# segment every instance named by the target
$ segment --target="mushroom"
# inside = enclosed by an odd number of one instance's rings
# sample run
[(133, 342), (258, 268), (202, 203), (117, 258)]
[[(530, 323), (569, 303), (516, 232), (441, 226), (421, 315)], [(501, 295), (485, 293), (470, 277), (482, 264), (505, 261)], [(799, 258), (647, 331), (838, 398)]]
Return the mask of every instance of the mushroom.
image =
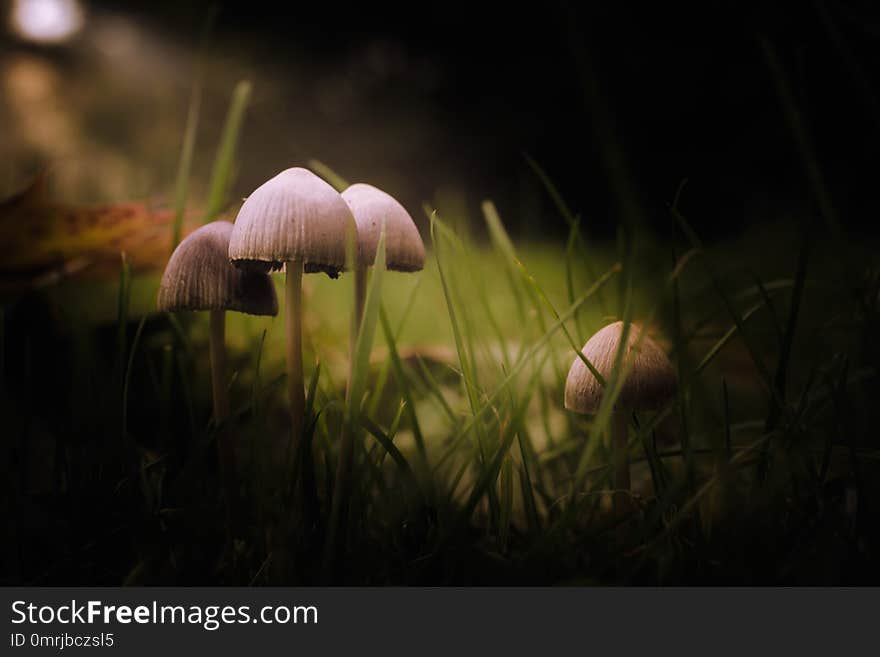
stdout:
[[(351, 350), (350, 364), (352, 368), (355, 360), (355, 347), (363, 316), (366, 292), (367, 268), (375, 263), (378, 244), (384, 227), (385, 235), (385, 269), (406, 272), (415, 272), (424, 267), (425, 249), (417, 228), (408, 212), (397, 200), (385, 192), (368, 184), (356, 183), (342, 192), (342, 197), (350, 208), (357, 226), (357, 250), (355, 266), (354, 301), (350, 346)], [(350, 481), (354, 449), (352, 428), (344, 424), (340, 443), (328, 541), (329, 548), (327, 553), (330, 565), (337, 558), (337, 547), (344, 543), (345, 526), (350, 490)], [(346, 400), (349, 405), (353, 402), (350, 396), (351, 375), (350, 371)]]
[(393, 271), (412, 272), (421, 270), (424, 266), (425, 248), (417, 228), (408, 212), (398, 201), (384, 191), (365, 183), (356, 183), (342, 192), (342, 196), (350, 208), (357, 225), (358, 251), (355, 272), (355, 300), (354, 329), (356, 334), (363, 314), (366, 288), (366, 269), (374, 263), (378, 244), (383, 224), (385, 225), (386, 268)]
[[(642, 335), (643, 328), (631, 323), (621, 364), (628, 369), (612, 414), (612, 448), (615, 464), (615, 488), (623, 494), (615, 495), (616, 505), (620, 510), (626, 503), (623, 499), (630, 489), (630, 474), (627, 454), (628, 440), (627, 416), (629, 412), (659, 408), (675, 395), (676, 376), (670, 361), (659, 345), (646, 334)], [(590, 414), (598, 411), (604, 388), (579, 356), (574, 360), (567, 377), (564, 399), (565, 408), (578, 413)], [(618, 321), (603, 327), (588, 340), (581, 352), (606, 382), (612, 374), (623, 331), (624, 322)]]
[[(212, 377), (213, 409), (215, 423), (220, 426), (229, 416), (229, 404), (226, 375), (225, 314), (227, 310), (257, 315), (277, 315), (278, 307), (275, 289), (269, 276), (264, 273), (240, 270), (232, 266), (228, 259), (228, 247), (233, 225), (225, 221), (216, 221), (202, 226), (191, 233), (176, 247), (165, 268), (159, 289), (157, 306), (160, 311), (210, 311), (210, 329), (209, 342)], [(228, 436), (220, 432), (217, 439), (219, 456), (227, 486), (231, 486), (234, 469), (234, 451)]]
[(236, 266), (265, 272), (284, 269), (286, 273), (286, 321), (288, 392), (292, 429), (291, 446), (295, 455), (302, 435), (305, 403), (302, 356), (302, 309), (301, 288), (302, 274), (322, 271), (335, 278), (345, 265), (346, 241), (356, 230), (351, 212), (336, 189), (305, 168), (289, 168), (258, 187), (245, 201), (237, 216), (229, 243), (228, 257)]

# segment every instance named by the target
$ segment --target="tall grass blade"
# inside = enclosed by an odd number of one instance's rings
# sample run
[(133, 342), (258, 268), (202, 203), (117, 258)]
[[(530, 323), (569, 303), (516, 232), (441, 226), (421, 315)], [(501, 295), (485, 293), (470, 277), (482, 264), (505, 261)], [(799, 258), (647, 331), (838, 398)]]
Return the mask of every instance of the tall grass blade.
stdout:
[[(373, 396), (368, 412), (371, 416), (375, 416), (383, 397), (381, 393), (384, 389), (392, 365), (390, 357), (383, 362), (377, 378), (377, 382), (375, 388), (376, 392)], [(423, 277), (419, 276), (416, 279), (416, 283), (412, 288), (406, 301), (402, 315), (396, 330), (392, 334), (395, 344), (399, 339), (410, 315), (419, 291), (422, 285)], [(383, 326), (383, 333), (385, 333), (384, 322), (388, 322), (386, 315), (383, 323), (384, 307), (380, 309), (380, 322)]]
[[(524, 158), (535, 175), (544, 187), (557, 209), (569, 226), (570, 232), (569, 241), (580, 243), (583, 256), (583, 262), (590, 280), (594, 280), (597, 275), (592, 266), (592, 262), (580, 228), (580, 218), (573, 213), (557, 188), (548, 175), (538, 163), (528, 155), (524, 153)], [(603, 294), (599, 293), (596, 298), (602, 315), (608, 315)]]
[(180, 384), (181, 393), (188, 422), (188, 435), (193, 438), (193, 443), (199, 432), (196, 418), (195, 407), (192, 398), (189, 376), (187, 370), (187, 363), (184, 354), (179, 350), (175, 350), (175, 363)]
[(459, 243), (445, 226), (435, 212), (431, 212), (429, 216), (431, 223), (431, 235), (435, 250), (438, 271), (449, 317), (456, 349), (460, 364), (466, 391), (473, 410), (478, 405), (477, 398), (479, 391), (473, 374), (474, 370), (471, 358), (471, 353), (467, 350), (456, 310), (456, 304), (452, 296), (452, 292), (446, 271), (443, 265), (443, 252), (438, 234), (448, 239), (452, 245)]
[(128, 403), (132, 369), (136, 353), (147, 318), (144, 316), (140, 321), (136, 330), (128, 356), (127, 362), (124, 375), (124, 380), (122, 392), (122, 412), (121, 435), (123, 443), (131, 450), (130, 455), (133, 455), (134, 446), (128, 432)]
[[(780, 355), (774, 382), (779, 397), (784, 400), (786, 395), (788, 367), (793, 349), (794, 339), (804, 292), (811, 239), (811, 234), (809, 228), (805, 232), (803, 241), (799, 254), (788, 316), (780, 347)], [(769, 419), (767, 430), (774, 428), (780, 409), (775, 403)]]
[(460, 513), (455, 526), (461, 526), (469, 520), (480, 500), (489, 490), (493, 488), (502, 463), (507, 454), (515, 436), (515, 432), (507, 431), (500, 445), (491, 461), (487, 463), (471, 492), (466, 503)]
[[(365, 396), (369, 364), (369, 357), (381, 305), (381, 293), (386, 261), (386, 232), (383, 224), (378, 243), (372, 275), (369, 282), (360, 329), (355, 340), (343, 427), (343, 436), (340, 450), (350, 450), (349, 454), (340, 458), (340, 464), (349, 468), (353, 459), (353, 449), (361, 423), (361, 405)], [(325, 576), (331, 581), (344, 550), (348, 527), (349, 498), (353, 487), (350, 480), (351, 472), (337, 472), (334, 487), (324, 560)]]
[[(511, 266), (512, 260), (511, 256), (515, 259), (515, 252), (511, 244), (510, 250), (508, 256), (505, 260), (505, 265), (504, 270), (506, 279), (515, 303), (518, 316), (523, 325), (526, 325), (527, 319), (524, 302), (522, 296), (522, 291), (517, 283), (516, 278)], [(494, 206), (489, 200), (483, 203), (483, 213), (490, 231), (490, 236), (496, 248), (504, 254), (504, 250), (502, 242), (506, 235), (500, 220)], [(501, 227), (501, 231), (496, 231), (495, 226)], [(490, 218), (490, 213), (494, 214), (494, 217)]]
[[(787, 321), (780, 345), (780, 352), (777, 367), (773, 381), (775, 394), (770, 400), (770, 405), (764, 431), (768, 433), (776, 428), (784, 408), (787, 390), (787, 379), (790, 359), (792, 352), (796, 328), (805, 285), (807, 264), (810, 248), (811, 232), (808, 226), (804, 233), (802, 244), (798, 256), (797, 267)], [(759, 468), (759, 480), (764, 480), (769, 466), (769, 453), (770, 441), (764, 447), (763, 459)]]
[(172, 433), (171, 422), (173, 402), (174, 370), (175, 351), (173, 343), (162, 345), (160, 385), (159, 391), (160, 407), (159, 434), (160, 449), (165, 450), (170, 442)]
[(204, 73), (204, 66), (211, 29), (217, 12), (216, 5), (210, 9), (203, 31), (188, 108), (175, 185), (174, 208), (171, 249), (172, 252), (180, 242), (188, 192), (188, 187), (190, 178), (198, 128)]
[(257, 417), (261, 417), (259, 403), (260, 391), (262, 378), (261, 374), (261, 370), (266, 338), (268, 330), (264, 329), (261, 334), (254, 360), (254, 376), (253, 383), (251, 387), (251, 407)]
[(381, 292), (385, 272), (386, 242), (384, 225), (377, 246), (377, 253), (368, 287), (361, 327), (355, 343), (354, 361), (352, 365), (350, 402), (347, 409), (349, 422), (354, 426), (358, 426), (361, 409), (360, 405), (366, 390), (367, 377), (369, 370), (369, 358), (381, 308)]
[(305, 404), (306, 429), (301, 442), (300, 464), (295, 464), (293, 472), (301, 472), (303, 484), (302, 489), (305, 503), (306, 521), (310, 527), (319, 518), (320, 508), (318, 496), (313, 451), (313, 440), (318, 418), (315, 413), (315, 402), (321, 371), (321, 366), (319, 362), (313, 371), (308, 387)]
[(775, 49), (766, 38), (762, 38), (760, 43), (767, 63), (774, 81), (787, 124), (800, 154), (800, 158), (822, 216), (829, 232), (838, 247), (843, 245), (843, 232), (838, 214), (833, 204), (819, 163), (819, 159), (809, 135), (803, 115), (797, 104), (787, 77), (784, 72)]
[[(575, 255), (575, 249), (577, 234), (577, 227), (574, 225), (569, 228), (569, 235), (566, 243), (565, 256), (565, 272), (566, 288), (569, 304), (573, 303), (575, 299), (574, 272), (574, 267), (573, 263)], [(581, 317), (581, 313), (576, 313), (575, 318), (575, 324), (577, 332), (578, 343), (583, 343), (585, 340), (585, 332), (582, 326)]]
[(424, 438), (412, 398), (410, 394), (410, 387), (396, 345), (396, 340), (383, 307), (380, 307), (379, 317), (385, 340), (389, 350), (389, 362), (408, 415), (410, 420), (415, 441), (425, 465), (427, 465), (427, 451)]
[(499, 477), (500, 497), (500, 510), (498, 536), (498, 541), (501, 552), (503, 553), (507, 551), (507, 546), (510, 534), (513, 512), (513, 475), (512, 460), (509, 455), (503, 461)]
[(351, 185), (350, 183), (329, 166), (322, 161), (312, 158), (307, 161), (307, 166), (313, 171), (325, 180), (338, 191), (341, 192)]
[[(524, 458), (519, 469), (519, 478), (521, 486), (521, 496), (523, 500), (529, 530), (533, 532), (540, 531), (541, 525), (536, 502), (534, 495), (534, 488), (529, 470)], [(520, 447), (522, 452), (522, 439), (518, 436), (520, 443)]]
[[(387, 439), (393, 442), (399, 430), (405, 409), (406, 403), (401, 401), (393, 419), (387, 431), (383, 432)], [(377, 468), (381, 468), (383, 465), (388, 452), (382, 448), (381, 444), (377, 444), (372, 447), (367, 455), (368, 459), (376, 464)], [(369, 486), (364, 487), (368, 490)]]
[(418, 481), (409, 463), (394, 443), (392, 438), (387, 435), (382, 429), (366, 416), (361, 416), (361, 422), (364, 428), (373, 436), (392, 459), (399, 469), (405, 480), (412, 485), (414, 491), (420, 492)]
[(235, 162), (236, 150), (247, 106), (249, 102), (252, 90), (251, 83), (245, 80), (236, 85), (226, 119), (217, 153), (215, 157), (203, 221), (205, 223), (212, 221), (220, 214), (226, 204)]
[[(555, 320), (559, 320), (560, 316), (544, 291), (533, 277), (518, 260), (516, 264), (523, 279), (528, 285), (535, 295), (550, 311)], [(575, 352), (576, 356), (582, 361), (601, 386), (606, 386), (605, 379), (588, 358), (582, 353), (582, 345), (577, 343), (563, 321), (561, 328), (571, 347)]]

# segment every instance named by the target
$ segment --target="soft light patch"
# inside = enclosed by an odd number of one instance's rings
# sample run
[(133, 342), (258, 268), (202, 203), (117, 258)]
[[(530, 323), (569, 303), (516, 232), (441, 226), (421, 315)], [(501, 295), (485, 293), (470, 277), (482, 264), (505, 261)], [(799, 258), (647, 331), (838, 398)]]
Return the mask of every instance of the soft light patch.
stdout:
[(55, 44), (66, 41), (74, 35), (81, 29), (83, 22), (83, 11), (77, 0), (14, 0), (10, 17), (12, 27), (17, 34), (23, 38), (40, 43)]

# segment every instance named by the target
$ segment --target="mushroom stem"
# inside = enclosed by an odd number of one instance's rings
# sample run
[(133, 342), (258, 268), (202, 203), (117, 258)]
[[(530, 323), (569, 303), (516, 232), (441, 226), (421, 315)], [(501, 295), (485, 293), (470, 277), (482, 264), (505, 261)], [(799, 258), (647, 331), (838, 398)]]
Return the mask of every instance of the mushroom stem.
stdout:
[(235, 485), (235, 454), (231, 436), (223, 424), (229, 416), (229, 404), (228, 389), (226, 381), (225, 310), (211, 310), (209, 344), (212, 381), (213, 407), (214, 421), (217, 428), (216, 439), (221, 486), (225, 497), (230, 531), (235, 531), (236, 504)]
[(294, 458), (300, 445), (303, 430), (305, 405), (302, 350), (302, 303), (301, 286), (303, 270), (303, 263), (301, 259), (286, 262), (286, 355), (288, 375), (288, 395), (291, 424), (291, 454)]
[(353, 356), (354, 354), (354, 348), (360, 328), (363, 317), (365, 302), (367, 282), (367, 268), (366, 264), (359, 260), (355, 268), (354, 277), (354, 298), (353, 323), (351, 341), (351, 350)]
[(631, 486), (629, 461), (628, 456), (628, 431), (627, 412), (623, 409), (615, 409), (612, 415), (612, 426), (613, 456), (615, 468), (615, 492), (613, 496), (615, 511), (618, 521), (629, 509), (629, 494)]
[(210, 359), (212, 374), (213, 407), (215, 423), (219, 425), (227, 419), (229, 411), (229, 405), (228, 390), (226, 384), (226, 360), (225, 337), (225, 310), (210, 310)]

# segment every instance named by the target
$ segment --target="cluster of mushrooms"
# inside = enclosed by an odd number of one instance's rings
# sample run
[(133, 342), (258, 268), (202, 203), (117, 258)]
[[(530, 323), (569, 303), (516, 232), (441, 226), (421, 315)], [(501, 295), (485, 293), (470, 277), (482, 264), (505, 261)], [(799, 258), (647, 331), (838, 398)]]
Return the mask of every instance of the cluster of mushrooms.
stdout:
[[(359, 330), (366, 289), (366, 270), (375, 260), (380, 235), (385, 232), (386, 268), (401, 271), (417, 271), (424, 267), (425, 248), (418, 231), (408, 212), (390, 195), (368, 184), (354, 184), (341, 193), (306, 168), (288, 168), (260, 186), (243, 202), (234, 224), (216, 220), (193, 231), (175, 249), (164, 271), (158, 295), (159, 311), (210, 311), (210, 354), (215, 424), (219, 426), (228, 418), (229, 409), (225, 346), (225, 312), (229, 310), (257, 315), (277, 315), (278, 303), (269, 272), (280, 270), (286, 272), (286, 354), (292, 454), (299, 449), (303, 430), (305, 406), (302, 351), (302, 306), (301, 285), (303, 273), (323, 272), (335, 279), (346, 266), (346, 244), (355, 244), (355, 293), (353, 333)], [(227, 432), (218, 432), (217, 443), (221, 474), (229, 488), (234, 470), (234, 446)], [(339, 464), (347, 471), (351, 464)]]
[[(160, 311), (210, 311), (210, 354), (215, 424), (220, 425), (228, 418), (229, 409), (225, 346), (225, 314), (227, 310), (257, 315), (277, 315), (278, 303), (269, 272), (282, 270), (286, 276), (286, 358), (292, 449), (298, 449), (303, 430), (305, 405), (302, 351), (302, 313), (301, 282), (303, 273), (324, 272), (334, 278), (346, 267), (346, 244), (357, 244), (354, 260), (355, 291), (352, 330), (357, 335), (364, 307), (367, 268), (374, 263), (380, 235), (385, 230), (386, 268), (399, 271), (421, 271), (426, 253), (417, 228), (405, 208), (388, 194), (368, 184), (354, 184), (341, 193), (305, 168), (288, 168), (257, 188), (244, 202), (234, 224), (218, 220), (194, 230), (175, 249), (164, 271), (157, 300)], [(659, 408), (675, 394), (676, 375), (665, 353), (638, 325), (630, 324), (622, 354), (628, 368), (612, 417), (612, 448), (615, 464), (615, 490), (629, 496), (628, 418), (632, 412)], [(599, 330), (586, 344), (572, 365), (566, 382), (564, 406), (571, 411), (590, 414), (598, 411), (606, 381), (613, 372), (625, 325), (618, 321)], [(228, 434), (219, 431), (217, 440), (218, 456), (225, 485), (230, 486), (234, 470), (234, 446)], [(340, 472), (350, 471), (351, 446), (340, 446)], [(585, 361), (605, 380), (600, 382)]]

